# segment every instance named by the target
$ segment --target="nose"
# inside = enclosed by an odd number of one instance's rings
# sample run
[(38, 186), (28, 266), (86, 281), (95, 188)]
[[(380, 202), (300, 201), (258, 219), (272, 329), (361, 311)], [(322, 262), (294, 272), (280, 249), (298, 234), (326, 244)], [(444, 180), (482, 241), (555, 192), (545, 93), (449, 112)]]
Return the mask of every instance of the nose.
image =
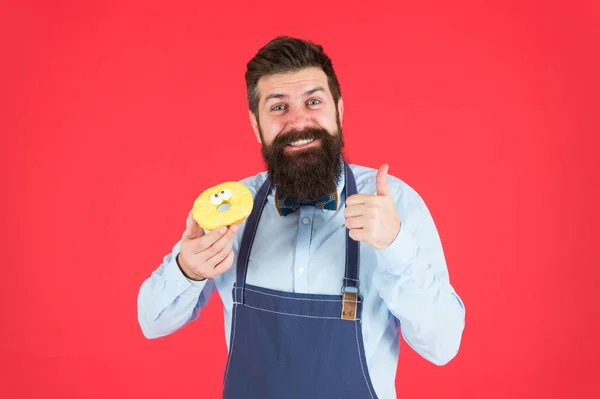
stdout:
[(299, 131), (303, 130), (304, 128), (309, 127), (311, 123), (310, 119), (310, 115), (309, 115), (307, 110), (300, 106), (297, 106), (290, 109), (288, 113), (288, 117), (287, 124), (289, 129), (293, 129)]

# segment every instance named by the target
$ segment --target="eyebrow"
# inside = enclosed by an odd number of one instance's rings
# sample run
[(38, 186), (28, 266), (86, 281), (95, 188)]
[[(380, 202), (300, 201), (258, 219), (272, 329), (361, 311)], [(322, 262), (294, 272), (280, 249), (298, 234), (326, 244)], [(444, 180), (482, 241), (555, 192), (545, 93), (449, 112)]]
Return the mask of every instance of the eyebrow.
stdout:
[[(265, 97), (264, 103), (266, 103), (271, 99), (281, 99), (289, 97), (288, 95), (280, 93), (272, 93)], [(317, 92), (321, 91), (325, 92), (324, 88), (320, 86), (319, 86), (305, 92), (304, 94), (305, 96), (309, 96)]]

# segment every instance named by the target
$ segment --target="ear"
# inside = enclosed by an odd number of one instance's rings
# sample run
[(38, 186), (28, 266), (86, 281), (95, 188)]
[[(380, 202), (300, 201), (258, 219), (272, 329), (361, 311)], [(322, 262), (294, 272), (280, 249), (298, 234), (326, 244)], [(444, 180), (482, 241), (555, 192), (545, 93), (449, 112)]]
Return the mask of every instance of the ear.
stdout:
[(256, 117), (252, 111), (250, 109), (249, 112), (249, 116), (250, 122), (257, 140), (259, 143), (260, 145), (261, 141), (260, 134)]
[(344, 126), (343, 125), (343, 121), (344, 105), (343, 100), (340, 96), (340, 98), (338, 102), (338, 110), (340, 121), (340, 125)]

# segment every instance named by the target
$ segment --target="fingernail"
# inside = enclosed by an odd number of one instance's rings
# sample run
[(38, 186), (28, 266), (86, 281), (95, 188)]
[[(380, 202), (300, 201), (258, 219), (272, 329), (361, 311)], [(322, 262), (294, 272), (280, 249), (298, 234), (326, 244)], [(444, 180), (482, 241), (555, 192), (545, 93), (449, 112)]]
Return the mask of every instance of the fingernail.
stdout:
[(237, 232), (239, 228), (239, 225), (235, 224), (237, 225), (233, 225), (232, 228), (232, 230), (235, 232)]
[(220, 234), (224, 234), (226, 232), (226, 228), (227, 227), (223, 226), (219, 228), (219, 232)]

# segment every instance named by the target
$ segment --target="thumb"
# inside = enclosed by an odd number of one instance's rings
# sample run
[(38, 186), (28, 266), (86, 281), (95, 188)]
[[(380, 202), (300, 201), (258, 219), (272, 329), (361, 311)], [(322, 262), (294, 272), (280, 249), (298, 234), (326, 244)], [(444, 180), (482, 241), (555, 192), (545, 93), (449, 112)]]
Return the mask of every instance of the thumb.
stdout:
[(196, 221), (193, 217), (193, 210), (190, 210), (186, 222), (186, 229), (184, 233), (182, 238), (187, 239), (193, 239), (202, 237), (205, 233), (204, 229), (200, 227)]
[(387, 172), (389, 169), (389, 165), (385, 164), (379, 168), (376, 177), (376, 185), (377, 195), (387, 196), (391, 196), (390, 190), (389, 188), (387, 176)]

